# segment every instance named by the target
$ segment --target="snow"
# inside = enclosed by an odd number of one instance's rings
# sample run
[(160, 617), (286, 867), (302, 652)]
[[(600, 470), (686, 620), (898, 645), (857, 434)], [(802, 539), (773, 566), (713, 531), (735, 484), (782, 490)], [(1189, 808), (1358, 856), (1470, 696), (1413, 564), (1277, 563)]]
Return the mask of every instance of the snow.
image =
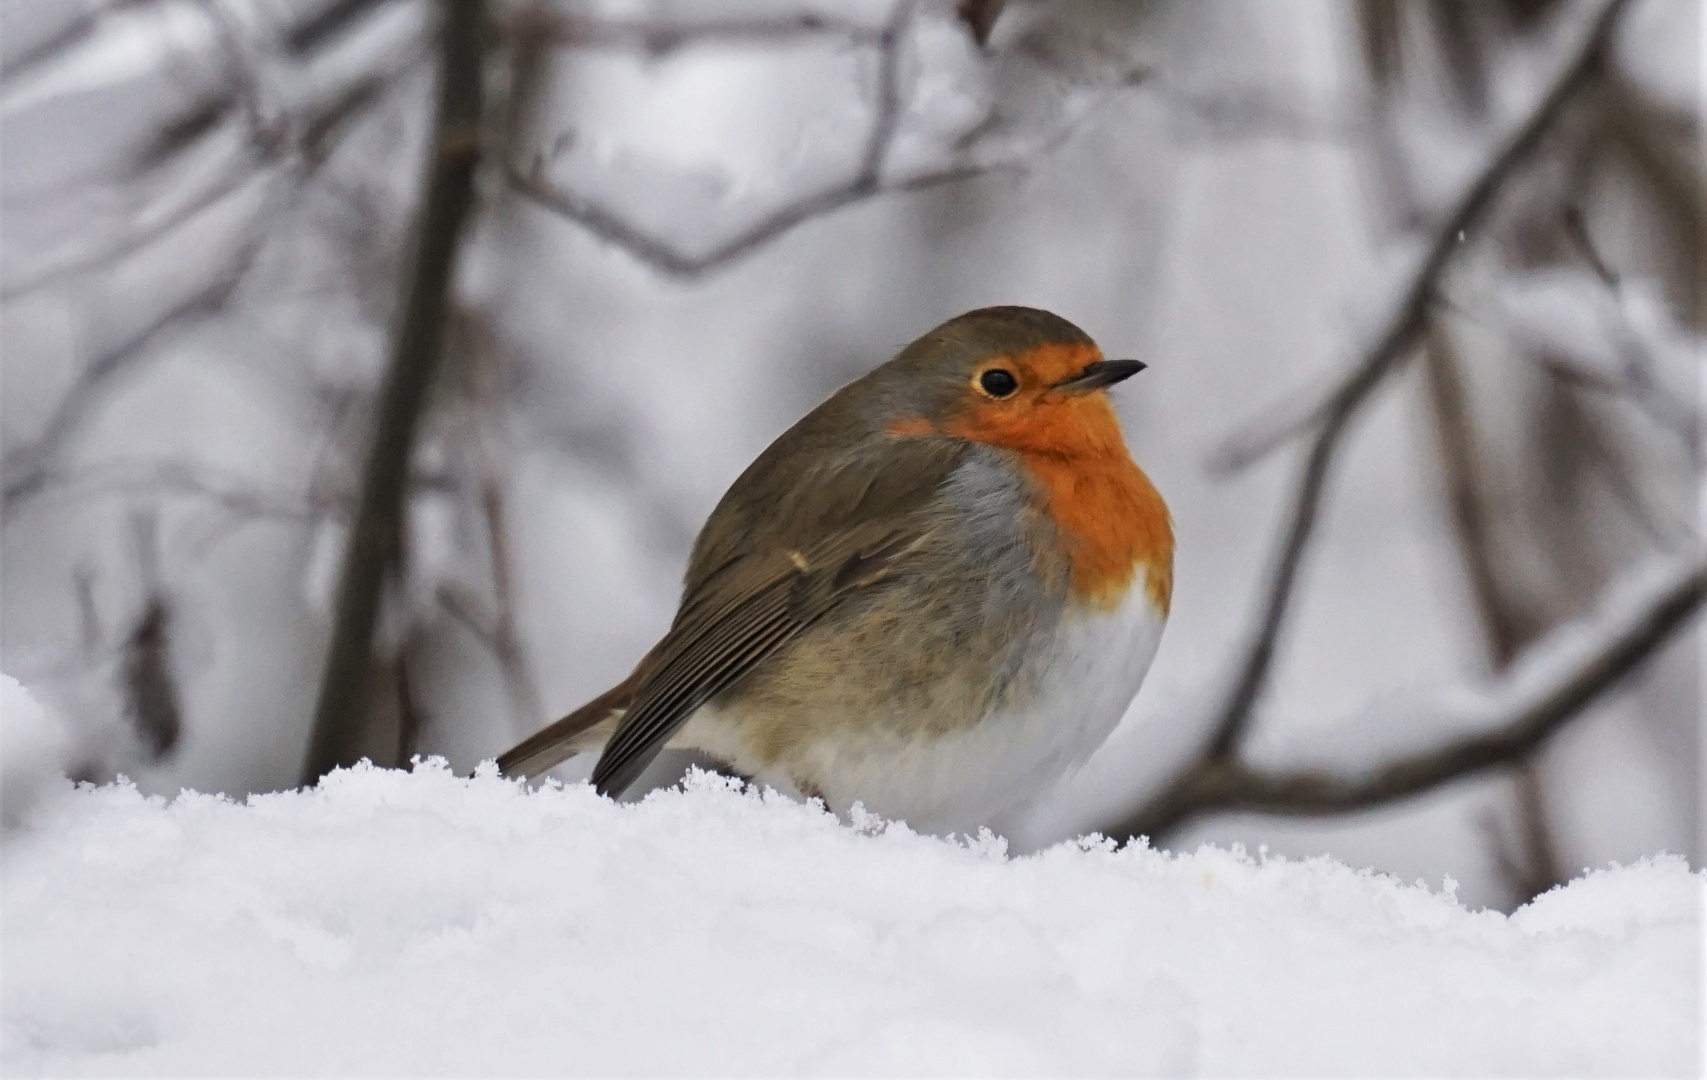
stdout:
[(1086, 839), (1012, 859), (1000, 839), (942, 840), (857, 815), (853, 822), (704, 773), (631, 805), (599, 799), (586, 785), (527, 788), (486, 771), (465, 779), (433, 760), (408, 773), (364, 767), (334, 773), (314, 789), (231, 800), (199, 794), (149, 798), (127, 784), (54, 788), (5, 840), (0, 925), (0, 1070), (8, 1074), (970, 1073), (1583, 1075), (1687, 1073), (1700, 1066), (1702, 877), (1671, 856), (1591, 873), (1509, 916), (1466, 909), (1453, 895), (1323, 860), (1292, 861), (1206, 847), (1182, 856)]

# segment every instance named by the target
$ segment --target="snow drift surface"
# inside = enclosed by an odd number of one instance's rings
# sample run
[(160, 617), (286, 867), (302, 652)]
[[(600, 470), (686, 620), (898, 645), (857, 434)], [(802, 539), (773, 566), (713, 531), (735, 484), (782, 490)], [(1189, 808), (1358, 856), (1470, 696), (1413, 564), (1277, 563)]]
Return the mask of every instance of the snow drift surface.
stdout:
[(432, 763), (410, 774), (366, 768), (335, 773), (314, 790), (251, 798), (244, 804), (192, 793), (164, 802), (123, 786), (52, 791), (6, 840), (3, 888), (0, 1072), (146, 1073), (758, 1073), (1665, 1074), (1698, 1067), (1702, 878), (1671, 857), (1592, 874), (1508, 916), (1466, 910), (1450, 895), (1322, 861), (1257, 860), (1209, 847), (1183, 857), (1086, 841), (1011, 860), (993, 838), (958, 844), (867, 821), (851, 827), (813, 807), (741, 791), (715, 776), (620, 807), (582, 787), (530, 790), (488, 774), (467, 781)]

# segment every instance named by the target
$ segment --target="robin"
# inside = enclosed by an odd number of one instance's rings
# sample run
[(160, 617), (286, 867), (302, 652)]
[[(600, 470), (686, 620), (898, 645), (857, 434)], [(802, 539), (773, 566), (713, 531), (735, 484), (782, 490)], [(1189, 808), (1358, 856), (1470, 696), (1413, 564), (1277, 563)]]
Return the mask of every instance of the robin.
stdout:
[(697, 749), (754, 779), (822, 799), (839, 814), (856, 804), (930, 833), (999, 828), (1102, 744), (1138, 690), (1158, 645), (1171, 600), (1173, 535), (1166, 503), (1129, 455), (1106, 390), (1146, 366), (1137, 360), (1106, 360), (1083, 330), (1047, 311), (1013, 306), (972, 310), (930, 331), (874, 371), (842, 388), (771, 444), (729, 488), (695, 540), (678, 613), (665, 636), (620, 684), (506, 752), (497, 762), (505, 776), (533, 777), (576, 753), (603, 748), (591, 777), (600, 794), (621, 795), (664, 747)]

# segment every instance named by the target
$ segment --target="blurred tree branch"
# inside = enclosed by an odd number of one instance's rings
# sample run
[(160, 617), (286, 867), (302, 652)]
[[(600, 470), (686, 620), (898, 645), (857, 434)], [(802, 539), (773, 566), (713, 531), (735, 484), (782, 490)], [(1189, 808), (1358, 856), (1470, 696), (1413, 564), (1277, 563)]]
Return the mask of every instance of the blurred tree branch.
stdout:
[(561, 47), (582, 48), (634, 49), (659, 57), (695, 43), (724, 42), (770, 44), (829, 35), (851, 44), (874, 45), (883, 43), (885, 31), (862, 22), (814, 12), (791, 15), (737, 16), (685, 21), (661, 19), (592, 17), (565, 10), (554, 3), (538, 2), (513, 7), (495, 19), (499, 35), (513, 42), (543, 43)]
[[(1437, 318), (1427, 330), (1424, 369), (1452, 524), (1482, 631), (1492, 671), (1506, 672), (1524, 648), (1548, 629), (1514, 594), (1498, 565), (1499, 551), (1489, 519), (1490, 502), (1486, 466), (1470, 409), (1464, 377), (1448, 328)], [(1563, 877), (1538, 761), (1526, 757), (1511, 768), (1517, 826), (1509, 840), (1491, 817), (1485, 824), (1497, 862), (1519, 904), (1561, 883)]]
[[(948, 162), (901, 177), (885, 177), (885, 166), (905, 112), (902, 97), (902, 47), (917, 5), (900, 3), (881, 32), (817, 16), (681, 25), (578, 22), (553, 13), (549, 19), (537, 8), (512, 23), (512, 33), (536, 32), (545, 25), (564, 43), (623, 44), (658, 53), (693, 41), (733, 39), (754, 40), (831, 32), (851, 42), (876, 46), (879, 58), (876, 103), (858, 168), (839, 185), (800, 196), (774, 208), (744, 229), (702, 251), (691, 251), (633, 222), (592, 197), (550, 181), (545, 154), (537, 154), (525, 165), (513, 159), (505, 164), (509, 185), (536, 205), (576, 223), (602, 241), (619, 248), (654, 269), (674, 277), (693, 280), (720, 269), (807, 222), (879, 196), (923, 190), (1023, 164), (1023, 157), (976, 163), (967, 157), (968, 145), (961, 145)], [(983, 18), (993, 22), (1001, 4), (980, 3), (972, 27), (975, 34)], [(1127, 76), (1128, 86), (1142, 80), (1147, 73), (1139, 70)], [(1064, 128), (1050, 141), (1059, 143), (1071, 130)], [(969, 138), (976, 142), (977, 127)]]
[(975, 41), (981, 46), (986, 45), (1007, 0), (958, 0), (957, 13), (962, 21), (966, 24)]
[(11, 515), (55, 478), (61, 457), (117, 380), (143, 359), (162, 336), (225, 309), (261, 250), (260, 238), (251, 238), (199, 289), (168, 307), (121, 341), (102, 351), (85, 365), (74, 385), (65, 392), (37, 438), (9, 449), (0, 467), (4, 485), (0, 487), (0, 510)]
[(134, 215), (141, 224), (100, 245), (86, 245), (46, 259), (26, 273), (16, 274), (0, 288), (0, 300), (9, 300), (78, 275), (85, 274), (137, 254), (281, 168), (289, 169), (298, 184), (312, 176), (354, 121), (415, 67), (415, 56), (350, 81), (295, 114), (273, 114), (256, 97), (246, 58), (230, 55), (227, 66), (235, 74), (220, 91), (176, 116), (148, 137), (125, 168), (132, 180), (154, 173), (221, 128), (232, 113), (241, 112), (247, 128), (244, 152), (193, 187), (187, 196), (169, 185), (173, 194)]
[[(1483, 771), (1519, 762), (1640, 665), (1682, 628), (1707, 598), (1707, 562), (1699, 562), (1676, 574), (1633, 612), (1615, 607), (1584, 625), (1580, 634), (1599, 646), (1567, 667), (1546, 656), (1520, 662), (1489, 691), (1493, 699), (1510, 702), (1490, 729), (1452, 739), (1435, 748), (1394, 759), (1360, 773), (1334, 773), (1318, 770), (1266, 770), (1231, 757), (1203, 757), (1132, 813), (1106, 831), (1115, 836), (1162, 836), (1192, 817), (1207, 812), (1251, 811), (1281, 815), (1320, 815), (1357, 811), (1410, 797)], [(1415, 721), (1417, 727), (1464, 728), (1463, 718), (1447, 716)]]
[(161, 0), (109, 0), (102, 5), (72, 18), (56, 31), (8, 61), (0, 75), (0, 83), (13, 84), (58, 61), (68, 53), (84, 44), (96, 33), (102, 20), (126, 9), (158, 4)]
[(1421, 258), (1365, 355), (1321, 397), (1258, 420), (1229, 438), (1210, 457), (1215, 471), (1231, 472), (1247, 468), (1288, 441), (1316, 430), (1318, 447), (1323, 433), (1335, 429), (1409, 352), (1426, 323), (1428, 309), (1455, 254), (1482, 223), (1512, 173), (1527, 160), (1601, 64), (1604, 46), (1629, 0), (1607, 0), (1539, 102), (1499, 144), (1432, 235)]
[(439, 99), (429, 151), (429, 176), (416, 228), (413, 254), (405, 269), (391, 355), (375, 405), (372, 441), (356, 513), (351, 525), (303, 778), (309, 784), (332, 768), (355, 763), (350, 736), (369, 673), (374, 631), (386, 582), (399, 568), (405, 498), (417, 424), (440, 361), (461, 241), (475, 202), (475, 180), (482, 147), (484, 0), (443, 0), (440, 39)]

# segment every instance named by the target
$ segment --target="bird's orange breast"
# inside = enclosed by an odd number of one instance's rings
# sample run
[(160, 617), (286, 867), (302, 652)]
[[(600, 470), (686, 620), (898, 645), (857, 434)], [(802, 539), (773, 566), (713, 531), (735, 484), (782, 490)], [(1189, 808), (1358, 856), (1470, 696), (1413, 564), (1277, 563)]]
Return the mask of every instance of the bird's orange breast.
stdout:
[(1165, 617), (1171, 602), (1174, 539), (1167, 507), (1149, 479), (1125, 453), (1106, 459), (1081, 460), (1022, 452), (1021, 462), (1044, 493), (1046, 508), (1065, 544), (1074, 599), (1109, 610), (1121, 602), (1139, 566), (1145, 570), (1145, 585), (1154, 607)]
[[(1109, 609), (1120, 603), (1139, 566), (1145, 570), (1145, 584), (1154, 605), (1165, 617), (1171, 600), (1174, 541), (1168, 508), (1154, 485), (1130, 457), (1116, 417), (1105, 393), (1076, 396), (1046, 394), (1031, 401), (992, 404), (966, 410), (943, 425), (946, 434), (1014, 451), (1042, 495), (1045, 508), (1063, 540), (1075, 600)], [(1047, 346), (1020, 357), (1024, 369), (1071, 373), (1097, 357), (1094, 350), (1076, 346)]]

